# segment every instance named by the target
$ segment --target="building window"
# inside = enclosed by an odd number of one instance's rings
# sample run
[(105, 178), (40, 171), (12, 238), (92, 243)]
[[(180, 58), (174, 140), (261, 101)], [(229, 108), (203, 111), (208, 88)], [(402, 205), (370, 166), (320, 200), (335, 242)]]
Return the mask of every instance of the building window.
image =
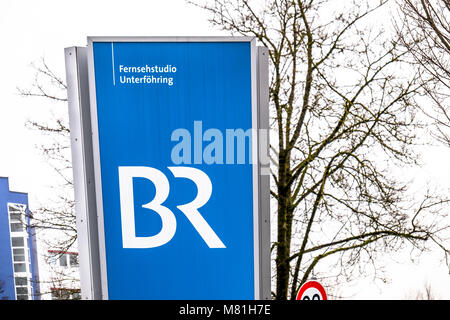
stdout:
[(67, 265), (67, 254), (63, 254), (59, 257), (58, 261), (59, 259), (59, 265), (63, 267), (67, 267), (68, 263)]
[(28, 288), (26, 287), (16, 287), (16, 292), (18, 296), (21, 295), (28, 295)]
[(24, 238), (22, 237), (11, 237), (12, 248), (13, 247), (24, 247)]
[(49, 263), (53, 265), (57, 265), (61, 267), (67, 268), (68, 267), (77, 267), (79, 266), (78, 257), (78, 253), (72, 252), (63, 252), (54, 250), (50, 250), (48, 251), (51, 255), (49, 258)]
[(8, 203), (8, 213), (10, 229), (12, 253), (13, 257), (13, 265), (15, 285), (16, 295), (16, 300), (30, 300), (32, 291), (31, 284), (28, 280), (31, 276), (31, 269), (28, 244), (28, 234), (23, 222), (26, 215), (26, 205), (13, 203)]
[(13, 248), (13, 261), (15, 262), (19, 262), (26, 261), (25, 258), (25, 252), (24, 248)]
[(14, 272), (17, 273), (21, 272), (25, 272), (27, 271), (26, 268), (26, 264), (24, 263), (14, 263)]
[(23, 227), (22, 223), (11, 223), (11, 232), (21, 232), (23, 231)]
[(26, 277), (15, 277), (15, 280), (16, 286), (26, 286), (28, 285), (28, 281)]
[(78, 258), (78, 254), (70, 254), (69, 256), (69, 260), (70, 266), (74, 267), (79, 265)]
[(22, 217), (25, 217), (26, 215), (26, 205), (22, 204), (20, 204), (8, 203), (8, 210), (10, 218), (10, 222), (22, 222)]
[(15, 281), (16, 291), (17, 300), (27, 300), (29, 299), (29, 295), (31, 292), (31, 288), (29, 285), (28, 279), (25, 277), (15, 277)]

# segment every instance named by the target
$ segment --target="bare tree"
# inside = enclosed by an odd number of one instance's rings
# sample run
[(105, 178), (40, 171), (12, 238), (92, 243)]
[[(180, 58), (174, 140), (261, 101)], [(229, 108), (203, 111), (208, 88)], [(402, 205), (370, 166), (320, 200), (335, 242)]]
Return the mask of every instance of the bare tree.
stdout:
[(421, 107), (424, 112), (434, 120), (436, 130), (434, 133), (436, 138), (450, 147), (450, 111), (449, 107), (450, 87), (450, 0), (398, 0), (400, 21), (395, 23), (397, 33), (399, 36), (401, 45), (403, 45), (412, 57), (412, 62), (425, 72), (422, 79), (425, 85), (427, 96), (431, 99), (431, 103), (426, 103)]
[(422, 127), (414, 115), (417, 107), (416, 97), (424, 93), (424, 85), (420, 74), (405, 60), (406, 50), (402, 50), (399, 39), (383, 29), (377, 12), (383, 9), (388, 1), (273, 0), (264, 2), (243, 0), (215, 0), (194, 4), (208, 11), (213, 25), (237, 35), (254, 36), (260, 43), (268, 48), (271, 72), (270, 93), (272, 128), (276, 133), (276, 140), (271, 146), (274, 164), (272, 196), (276, 202), (277, 235), (272, 247), (275, 258), (276, 287), (273, 296), (277, 299), (294, 299), (299, 288), (313, 273), (320, 278), (318, 265), (327, 258), (327, 277), (338, 279), (351, 277), (357, 272), (366, 273), (366, 265), (374, 265), (373, 272), (377, 271), (376, 255), (381, 252), (395, 252), (407, 242), (422, 251), (427, 240), (437, 243), (444, 253), (449, 253), (439, 235), (447, 226), (439, 225), (438, 216), (447, 200), (428, 194), (408, 199), (408, 183), (394, 174), (393, 168), (417, 165), (417, 157), (414, 151), (415, 136)]
[(408, 300), (435, 300), (439, 299), (438, 295), (435, 292), (430, 282), (425, 282), (422, 289), (417, 289), (410, 292), (406, 294), (405, 298)]
[[(52, 279), (40, 279), (40, 283), (50, 285), (55, 291), (51, 292), (55, 299), (60, 297), (59, 293), (64, 292), (64, 288), (68, 283), (70, 288), (79, 287), (79, 277), (74, 277), (72, 269), (56, 268), (52, 262), (56, 260), (63, 254), (71, 249), (77, 240), (76, 219), (74, 208), (74, 202), (70, 145), (70, 132), (68, 122), (67, 108), (66, 85), (62, 78), (56, 75), (46, 63), (43, 58), (38, 64), (32, 64), (35, 71), (35, 77), (32, 87), (26, 89), (18, 88), (19, 93), (22, 97), (41, 99), (49, 104), (53, 104), (59, 111), (49, 115), (43, 120), (30, 119), (26, 124), (31, 130), (35, 130), (44, 136), (41, 144), (37, 146), (50, 166), (59, 178), (59, 182), (55, 185), (50, 186), (54, 191), (54, 197), (52, 201), (48, 201), (35, 210), (30, 212), (31, 218), (31, 227), (41, 232), (40, 240), (50, 249), (44, 256), (48, 269), (52, 274)], [(65, 295), (64, 297), (72, 297), (72, 295)], [(51, 293), (43, 291), (43, 294)]]

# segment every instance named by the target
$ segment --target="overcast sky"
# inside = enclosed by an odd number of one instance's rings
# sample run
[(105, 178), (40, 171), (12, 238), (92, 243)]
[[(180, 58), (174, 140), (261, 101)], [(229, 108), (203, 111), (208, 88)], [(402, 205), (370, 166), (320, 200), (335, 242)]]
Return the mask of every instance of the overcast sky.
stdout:
[[(229, 35), (210, 26), (205, 12), (186, 3), (182, 0), (129, 0), (125, 1), (109, 0), (80, 0), (76, 1), (50, 0), (0, 0), (0, 37), (2, 41), (0, 56), (0, 176), (10, 177), (10, 185), (13, 190), (29, 192), (31, 209), (44, 203), (49, 195), (54, 175), (35, 146), (40, 144), (42, 136), (23, 126), (28, 119), (45, 119), (54, 108), (61, 109), (63, 105), (56, 106), (44, 100), (24, 98), (18, 95), (17, 87), (30, 88), (36, 71), (30, 65), (44, 58), (51, 69), (58, 75), (65, 79), (63, 51), (65, 47), (76, 46), (86, 46), (86, 36), (194, 36)], [(411, 290), (422, 288), (425, 281), (431, 282), (439, 297), (450, 299), (450, 278), (445, 266), (439, 266), (436, 259), (425, 259), (418, 265), (406, 265), (403, 260), (398, 263), (392, 262), (388, 270), (393, 280), (392, 284), (375, 287), (370, 278), (349, 290), (342, 288), (341, 293), (354, 293), (353, 298), (393, 298), (402, 299)], [(448, 167), (450, 160), (450, 151), (446, 148), (431, 146), (423, 149), (424, 168), (412, 173), (420, 181), (430, 180), (437, 183), (444, 190), (450, 187), (450, 171)]]

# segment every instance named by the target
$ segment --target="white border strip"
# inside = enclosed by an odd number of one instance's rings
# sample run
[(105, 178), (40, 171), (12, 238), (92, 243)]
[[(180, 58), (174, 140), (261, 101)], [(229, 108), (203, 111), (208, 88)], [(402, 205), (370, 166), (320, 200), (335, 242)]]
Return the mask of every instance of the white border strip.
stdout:
[(99, 236), (100, 274), (101, 272), (102, 299), (107, 300), (108, 296), (107, 270), (106, 261), (105, 235), (104, 230), (103, 204), (100, 160), (99, 139), (96, 96), (95, 74), (93, 47), (93, 41), (88, 37), (88, 69), (89, 83), (90, 103), (91, 117), (92, 139), (93, 151), (95, 186), (96, 195), (97, 215), (97, 220)]
[(113, 83), (114, 87), (116, 85), (115, 76), (115, 67), (114, 50), (114, 42), (111, 42), (112, 61), (112, 69), (113, 79)]
[(254, 300), (260, 300), (260, 261), (259, 257), (260, 253), (259, 228), (259, 173), (258, 134), (258, 112), (257, 79), (257, 56), (256, 39), (253, 39), (250, 44), (251, 48), (251, 96), (252, 118), (252, 158), (253, 180), (253, 221), (254, 229), (253, 227), (254, 257)]
[(142, 37), (138, 36), (116, 36), (118, 37), (110, 36), (88, 36), (88, 42), (134, 42), (252, 42), (256, 37), (238, 36), (240, 37), (224, 36), (210, 36), (212, 37), (204, 36), (159, 36)]

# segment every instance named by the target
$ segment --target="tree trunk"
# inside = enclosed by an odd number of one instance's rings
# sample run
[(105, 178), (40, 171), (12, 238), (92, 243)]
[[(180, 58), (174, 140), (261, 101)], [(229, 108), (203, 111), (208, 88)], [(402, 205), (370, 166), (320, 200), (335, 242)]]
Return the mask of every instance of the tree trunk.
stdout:
[(279, 164), (278, 173), (279, 177), (278, 184), (278, 232), (277, 243), (276, 266), (277, 280), (276, 299), (281, 300), (286, 300), (288, 296), (289, 280), (289, 269), (290, 271), (289, 260), (290, 254), (292, 219), (293, 215), (290, 203), (291, 189), (288, 183), (290, 168), (289, 152), (282, 150), (279, 157)]

